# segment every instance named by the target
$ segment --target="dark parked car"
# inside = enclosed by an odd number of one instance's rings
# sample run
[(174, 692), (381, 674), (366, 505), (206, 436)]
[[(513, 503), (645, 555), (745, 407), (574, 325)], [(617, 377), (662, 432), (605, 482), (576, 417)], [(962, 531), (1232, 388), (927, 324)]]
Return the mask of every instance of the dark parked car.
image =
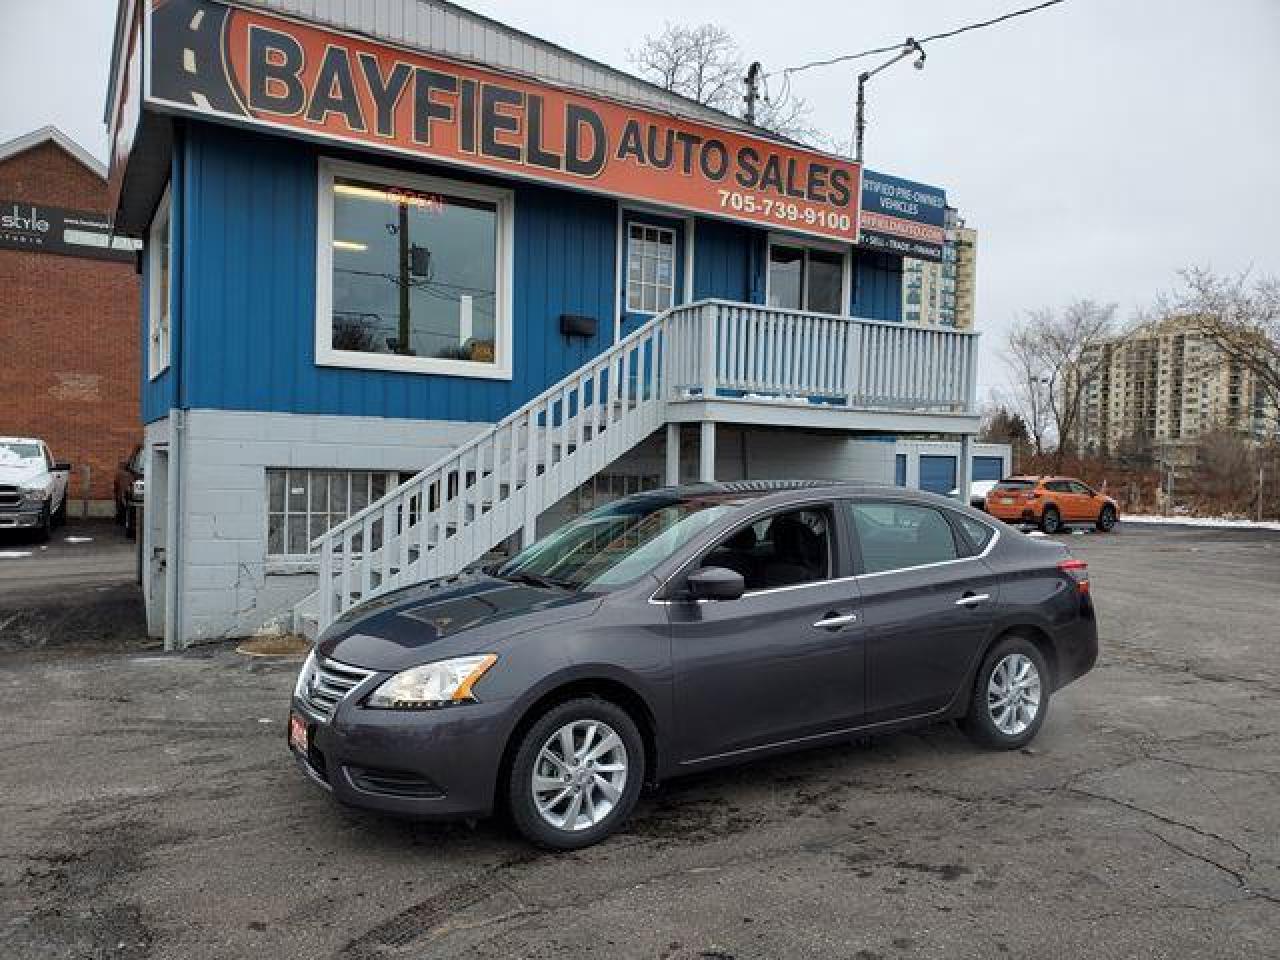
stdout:
[(132, 538), (135, 534), (136, 513), (134, 507), (142, 505), (145, 493), (145, 484), (143, 462), (143, 447), (138, 445), (127, 459), (119, 463), (115, 476), (113, 487), (116, 522), (124, 524), (126, 535)]
[(848, 485), (725, 484), (670, 488), (628, 497), (589, 513), (494, 570), (471, 572), (394, 591), (354, 608), (324, 632), (296, 681), (288, 742), (304, 772), (344, 803), (418, 817), (476, 817), (504, 807), (529, 840), (564, 850), (594, 843), (621, 825), (644, 784), (773, 753), (953, 718), (981, 745), (1009, 749), (1029, 743), (1044, 722), (1051, 692), (1089, 671), (1097, 656), (1096, 626), (1085, 567), (1056, 542), (1031, 539), (954, 500), (907, 490)]

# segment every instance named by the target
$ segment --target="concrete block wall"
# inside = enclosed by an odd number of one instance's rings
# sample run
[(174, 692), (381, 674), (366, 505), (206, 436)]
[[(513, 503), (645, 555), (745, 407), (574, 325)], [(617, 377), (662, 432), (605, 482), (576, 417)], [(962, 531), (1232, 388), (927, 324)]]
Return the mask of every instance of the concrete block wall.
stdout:
[(487, 427), (482, 423), (203, 410), (192, 410), (187, 415), (184, 468), (182, 472), (182, 634), (187, 643), (249, 635), (277, 624), (287, 628), (293, 605), (316, 588), (316, 561), (267, 560), (267, 468), (293, 468), (420, 471)]

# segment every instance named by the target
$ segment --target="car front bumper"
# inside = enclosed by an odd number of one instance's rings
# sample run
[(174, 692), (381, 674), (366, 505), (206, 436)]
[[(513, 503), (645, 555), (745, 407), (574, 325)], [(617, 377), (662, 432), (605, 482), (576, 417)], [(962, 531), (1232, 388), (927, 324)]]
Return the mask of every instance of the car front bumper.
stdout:
[(509, 703), (471, 703), (439, 710), (401, 711), (366, 709), (348, 701), (341, 704), (331, 720), (322, 718), (305, 702), (295, 696), (290, 710), (307, 724), (308, 749), (305, 755), (290, 744), (290, 752), (308, 778), (333, 794), (335, 800), (348, 805), (417, 819), (453, 819), (488, 816), (492, 811), (503, 753), (511, 727)]
[(24, 506), (17, 509), (0, 509), (0, 529), (32, 528), (40, 526), (43, 521), (43, 506)]

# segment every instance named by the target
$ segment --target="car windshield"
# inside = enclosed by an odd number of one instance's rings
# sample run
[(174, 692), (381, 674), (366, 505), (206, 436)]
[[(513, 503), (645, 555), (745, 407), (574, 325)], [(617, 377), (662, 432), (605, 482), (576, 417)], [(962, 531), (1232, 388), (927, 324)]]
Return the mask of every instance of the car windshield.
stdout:
[(648, 494), (620, 500), (590, 512), (521, 552), (497, 571), (499, 577), (577, 589), (614, 587), (631, 582), (651, 571), (699, 533), (738, 505), (720, 498), (681, 497)]
[(39, 459), (42, 455), (39, 445), (34, 443), (15, 441), (0, 441), (0, 461), (7, 460), (22, 460)]
[(1018, 480), (1009, 479), (1001, 481), (995, 485), (994, 489), (1007, 491), (1026, 490), (1034, 489), (1035, 482), (1030, 480)]

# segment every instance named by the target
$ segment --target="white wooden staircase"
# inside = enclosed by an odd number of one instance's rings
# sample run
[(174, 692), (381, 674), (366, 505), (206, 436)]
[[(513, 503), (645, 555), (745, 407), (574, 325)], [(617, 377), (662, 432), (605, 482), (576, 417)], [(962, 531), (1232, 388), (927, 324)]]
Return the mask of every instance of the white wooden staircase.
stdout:
[(705, 301), (673, 308), (655, 318), (482, 433), (311, 543), (319, 558), (319, 587), (294, 609), (295, 628), (313, 636), (352, 606), (398, 587), (457, 573), (521, 530), (531, 541), (538, 516), (670, 421), (688, 421), (687, 411), (714, 401), (748, 411), (773, 408), (757, 422), (774, 422), (781, 406), (789, 423), (806, 416), (886, 410), (971, 418), (974, 412), (976, 335), (840, 317), (819, 316), (722, 301)]

